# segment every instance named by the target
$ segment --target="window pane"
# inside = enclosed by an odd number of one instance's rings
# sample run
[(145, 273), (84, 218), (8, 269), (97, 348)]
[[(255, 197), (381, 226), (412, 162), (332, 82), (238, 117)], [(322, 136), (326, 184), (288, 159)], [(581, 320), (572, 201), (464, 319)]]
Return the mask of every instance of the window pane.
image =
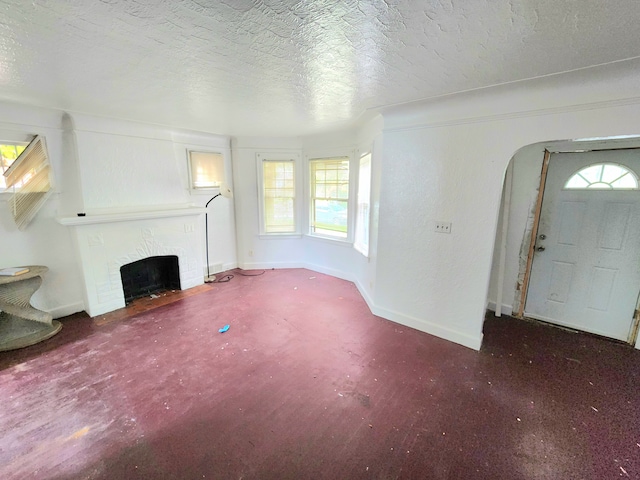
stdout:
[(589, 182), (577, 174), (570, 178), (570, 179), (567, 183), (565, 187), (565, 188), (572, 189), (578, 189), (587, 188), (589, 184)]
[(368, 256), (369, 240), (370, 199), (371, 177), (371, 154), (361, 156), (359, 170), (358, 193), (358, 203), (356, 217), (354, 247), (366, 256)]
[(334, 237), (347, 238), (348, 220), (349, 173), (349, 160), (346, 156), (337, 158), (315, 159), (310, 161), (311, 194), (310, 209), (310, 224), (311, 232)]
[(610, 164), (606, 164), (603, 169), (602, 182), (607, 183), (611, 183), (626, 174), (628, 171), (627, 169), (619, 165)]
[(37, 135), (19, 157), (13, 161), (11, 167), (5, 171), (6, 176), (4, 178), (7, 187), (21, 187), (15, 190), (8, 201), (14, 219), (19, 230), (24, 230), (31, 221), (47, 199), (51, 191), (51, 171), (45, 138)]
[[(2, 189), (6, 188), (6, 183), (4, 173), (13, 163), (24, 150), (27, 145), (9, 144), (0, 144), (0, 188)], [(24, 182), (22, 181), (15, 184), (16, 189), (22, 187)]]
[(292, 233), (296, 231), (295, 220), (295, 200), (294, 165), (293, 161), (262, 161), (263, 173), (264, 209), (263, 215), (264, 219), (264, 233)]
[(597, 182), (589, 185), (588, 189), (610, 189), (612, 188), (609, 184), (601, 182)]
[(566, 183), (564, 188), (570, 189), (638, 189), (638, 179), (634, 172), (621, 165), (613, 164), (599, 164), (586, 167), (573, 175)]
[(340, 237), (346, 238), (347, 228), (347, 202), (332, 201), (326, 200), (317, 200), (315, 203), (313, 225), (313, 232)]
[(224, 178), (224, 159), (223, 155), (219, 153), (203, 152), (189, 152), (191, 167), (191, 172), (192, 188), (196, 189), (205, 188), (211, 188), (220, 186)]
[(611, 184), (614, 188), (623, 189), (638, 189), (638, 183), (635, 177), (630, 173), (626, 173), (626, 174)]
[(600, 181), (603, 167), (603, 165), (594, 165), (584, 169), (580, 171), (580, 175), (586, 179), (590, 183), (594, 183)]

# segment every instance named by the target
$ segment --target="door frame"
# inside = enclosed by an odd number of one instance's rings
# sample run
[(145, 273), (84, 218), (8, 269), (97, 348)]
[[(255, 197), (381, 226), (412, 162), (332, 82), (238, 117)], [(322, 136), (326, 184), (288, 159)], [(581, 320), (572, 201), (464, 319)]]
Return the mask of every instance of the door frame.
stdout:
[[(530, 281), (533, 260), (540, 221), (542, 205), (545, 191), (547, 174), (549, 163), (551, 156), (551, 152), (545, 147), (541, 170), (541, 174), (533, 220), (529, 241), (527, 260), (525, 266), (523, 281), (520, 288), (521, 290), (520, 300), (517, 313), (513, 316), (520, 319), (526, 318), (524, 310), (526, 303)], [(640, 285), (638, 285), (638, 297), (630, 330), (626, 342), (633, 346), (636, 342), (640, 333)], [(613, 148), (592, 149), (591, 151), (622, 150)], [(634, 147), (633, 149), (640, 149), (640, 147)], [(554, 153), (564, 153), (562, 152), (552, 152)]]

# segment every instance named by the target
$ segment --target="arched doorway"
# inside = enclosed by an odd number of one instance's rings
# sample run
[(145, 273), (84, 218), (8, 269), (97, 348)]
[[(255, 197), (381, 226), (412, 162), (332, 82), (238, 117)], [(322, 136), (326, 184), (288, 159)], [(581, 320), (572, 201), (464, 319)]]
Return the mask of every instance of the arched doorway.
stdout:
[[(510, 163), (507, 179), (512, 182), (503, 194), (502, 211), (497, 234), (488, 305), (494, 311), (546, 321), (635, 343), (637, 338), (637, 300), (640, 289), (640, 253), (628, 247), (637, 248), (639, 243), (640, 215), (634, 203), (640, 192), (629, 187), (633, 181), (633, 169), (640, 175), (640, 152), (638, 139), (599, 139), (590, 141), (572, 141), (549, 142), (527, 146), (517, 152)], [(594, 182), (582, 181), (577, 175), (583, 168), (606, 164), (617, 165), (634, 161), (639, 164), (626, 170), (615, 167), (597, 167), (584, 173)], [(610, 328), (611, 317), (602, 321), (603, 312), (609, 312), (618, 320), (617, 328)], [(545, 150), (551, 168), (545, 185)], [(617, 267), (609, 261), (619, 253)], [(506, 300), (499, 302), (502, 308), (495, 306), (500, 297)], [(548, 188), (554, 188), (553, 195), (549, 194)], [(605, 177), (596, 179), (596, 173)]]

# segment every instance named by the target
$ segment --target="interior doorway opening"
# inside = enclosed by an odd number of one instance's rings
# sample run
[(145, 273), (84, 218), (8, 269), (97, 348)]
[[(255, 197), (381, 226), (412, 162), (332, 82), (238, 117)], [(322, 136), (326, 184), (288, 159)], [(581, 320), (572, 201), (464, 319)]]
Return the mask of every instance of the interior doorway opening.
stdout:
[[(545, 160), (550, 162), (553, 155), (560, 156), (571, 153), (574, 157), (582, 153), (601, 152), (627, 152), (627, 156), (640, 157), (640, 138), (589, 139), (574, 141), (556, 141), (529, 145), (516, 152), (510, 163), (506, 174), (495, 244), (490, 286), (487, 304), (498, 316), (502, 314), (533, 317), (527, 309), (529, 290), (527, 283), (537, 255), (542, 256), (548, 247), (537, 235), (548, 235), (538, 230), (536, 215), (540, 213), (544, 196), (544, 181), (541, 186)], [(585, 307), (595, 311), (605, 309), (616, 302), (609, 294), (608, 287), (617, 283), (632, 283), (633, 299), (627, 302), (628, 315), (625, 313), (628, 328), (623, 340), (640, 347), (637, 337), (638, 325), (638, 294), (640, 290), (640, 281), (622, 277), (609, 266), (595, 264), (590, 266), (586, 274), (584, 268), (577, 274), (587, 292), (582, 294), (590, 299), (591, 303)], [(603, 210), (590, 217), (585, 210), (585, 219), (590, 221), (597, 217), (600, 221), (609, 219), (608, 228), (610, 235), (604, 237), (592, 228), (589, 234), (572, 232), (573, 235), (589, 236), (592, 244), (599, 242), (605, 247), (618, 247), (617, 243), (627, 243), (634, 228), (640, 228), (640, 220), (635, 219), (624, 196), (613, 201), (606, 215)], [(554, 274), (546, 273), (550, 279), (553, 275), (557, 287), (569, 283), (562, 278), (562, 268), (557, 268)], [(567, 182), (581, 169), (577, 168), (566, 174), (559, 191), (566, 192)], [(577, 205), (573, 203), (566, 207), (565, 218), (576, 218), (568, 212)], [(564, 261), (565, 279), (571, 277), (570, 269)], [(582, 328), (578, 325), (577, 329), (603, 334), (593, 328)], [(632, 263), (640, 269), (640, 253)], [(537, 295), (546, 298), (549, 291), (544, 290)], [(566, 219), (563, 235), (568, 235)], [(560, 265), (563, 260), (556, 259), (556, 266)], [(564, 204), (577, 199), (564, 199)], [(603, 185), (601, 189), (600, 198), (605, 193)], [(600, 275), (593, 278), (593, 269)], [(608, 169), (607, 176), (615, 171)], [(591, 281), (592, 291), (587, 288)], [(543, 248), (539, 253), (534, 249)], [(625, 230), (626, 225), (633, 228)], [(537, 318), (544, 321), (548, 318)], [(564, 325), (572, 328), (576, 326)]]

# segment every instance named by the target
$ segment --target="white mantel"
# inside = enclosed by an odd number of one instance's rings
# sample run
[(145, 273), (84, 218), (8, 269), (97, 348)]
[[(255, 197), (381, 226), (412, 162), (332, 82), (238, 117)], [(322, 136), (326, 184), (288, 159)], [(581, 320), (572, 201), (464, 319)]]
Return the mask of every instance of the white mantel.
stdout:
[(177, 255), (179, 264), (181, 288), (186, 289), (203, 283), (202, 249), (203, 245), (202, 223), (198, 217), (205, 212), (205, 208), (186, 205), (155, 209), (119, 211), (95, 213), (82, 216), (57, 218), (58, 222), (72, 229), (80, 259), (85, 289), (85, 310), (93, 317), (125, 306), (124, 296), (120, 274), (120, 267), (131, 262), (154, 256)]
[(61, 217), (57, 218), (58, 223), (67, 226), (74, 226), (95, 224), (110, 223), (128, 221), (187, 216), (198, 215), (206, 212), (205, 207), (198, 207), (190, 205), (158, 209), (154, 209), (127, 211), (115, 211), (107, 213), (100, 213), (71, 217)]

